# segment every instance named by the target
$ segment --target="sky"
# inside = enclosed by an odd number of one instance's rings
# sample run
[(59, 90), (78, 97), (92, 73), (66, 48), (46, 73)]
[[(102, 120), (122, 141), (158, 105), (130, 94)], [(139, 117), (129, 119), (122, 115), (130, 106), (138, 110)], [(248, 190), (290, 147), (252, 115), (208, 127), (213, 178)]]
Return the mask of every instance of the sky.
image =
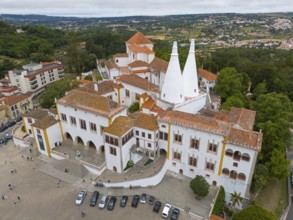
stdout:
[(0, 14), (37, 14), (57, 16), (95, 17), (114, 17), (140, 15), (164, 15), (187, 14), (220, 13), (225, 13), (229, 12), (240, 13), (277, 12), (293, 12), (293, 0), (139, 0), (141, 1), (133, 0), (62, 0), (64, 1), (56, 0), (0, 0)]

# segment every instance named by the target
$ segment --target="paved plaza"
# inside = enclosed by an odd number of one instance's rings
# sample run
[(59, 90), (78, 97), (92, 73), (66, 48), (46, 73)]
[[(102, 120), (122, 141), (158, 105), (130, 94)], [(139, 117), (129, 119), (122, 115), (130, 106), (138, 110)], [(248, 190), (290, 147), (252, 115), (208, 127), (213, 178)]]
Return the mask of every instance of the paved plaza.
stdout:
[[(155, 187), (146, 188), (122, 189), (103, 188), (93, 186), (91, 182), (97, 177), (73, 161), (60, 161), (41, 155), (36, 155), (34, 148), (30, 154), (29, 148), (23, 149), (17, 147), (10, 141), (9, 143), (0, 147), (0, 194), (5, 194), (7, 199), (1, 200), (0, 211), (1, 219), (23, 220), (30, 219), (40, 219), (44, 220), (59, 219), (81, 219), (81, 209), (84, 208), (87, 212), (85, 219), (128, 219), (132, 220), (141, 219), (161, 219), (160, 214), (156, 214), (152, 212), (152, 207), (147, 204), (139, 204), (137, 209), (131, 208), (130, 205), (132, 199), (132, 195), (137, 194), (146, 193), (154, 196), (163, 203), (167, 202), (181, 209), (180, 219), (203, 219), (189, 213), (189, 211), (201, 216), (207, 216), (209, 212), (211, 200), (215, 197), (216, 189), (211, 189), (210, 195), (200, 201), (196, 200), (190, 188), (188, 180), (173, 177), (170, 175), (166, 175), (161, 184)], [(96, 207), (89, 207), (89, 201), (91, 194), (94, 190), (98, 190), (102, 194), (113, 195), (118, 196), (117, 204), (112, 212), (107, 210), (100, 210)], [(75, 206), (75, 199), (78, 193), (82, 189), (86, 189), (89, 193), (81, 206)], [(125, 194), (130, 196), (126, 209), (119, 208), (119, 203), (120, 197)], [(14, 184), (16, 188), (9, 189), (8, 184)], [(69, 169), (68, 173), (63, 172), (64, 167)], [(16, 198), (20, 196), (20, 201)], [(17, 172), (10, 173), (15, 170)]]

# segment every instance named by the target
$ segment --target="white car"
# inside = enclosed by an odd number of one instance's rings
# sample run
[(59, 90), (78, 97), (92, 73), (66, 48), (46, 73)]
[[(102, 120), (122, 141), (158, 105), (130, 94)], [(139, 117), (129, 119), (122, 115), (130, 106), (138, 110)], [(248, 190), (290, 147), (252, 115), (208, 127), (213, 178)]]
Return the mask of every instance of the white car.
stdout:
[(171, 205), (169, 204), (165, 204), (165, 205), (162, 212), (162, 217), (166, 219), (168, 218), (171, 208)]
[(104, 195), (101, 199), (99, 204), (99, 208), (101, 209), (105, 208), (108, 198), (107, 195)]
[(78, 205), (81, 205), (84, 199), (87, 194), (87, 191), (85, 190), (81, 190), (77, 197), (75, 202), (77, 206)]

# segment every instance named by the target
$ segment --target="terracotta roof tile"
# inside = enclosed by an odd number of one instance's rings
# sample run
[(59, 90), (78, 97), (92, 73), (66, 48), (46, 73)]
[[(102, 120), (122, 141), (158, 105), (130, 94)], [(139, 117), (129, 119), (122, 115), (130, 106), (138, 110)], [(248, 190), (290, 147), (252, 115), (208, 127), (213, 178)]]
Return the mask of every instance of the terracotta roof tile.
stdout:
[(149, 66), (155, 69), (166, 73), (168, 66), (168, 62), (159, 58), (155, 57), (153, 61), (149, 64)]
[(141, 98), (146, 99), (150, 98), (150, 96), (146, 93), (144, 93), (140, 95)]
[(252, 130), (254, 125), (256, 113), (256, 111), (246, 109), (242, 108), (236, 108), (232, 107), (229, 113), (229, 122), (232, 123), (238, 124), (240, 126), (244, 129)]
[(208, 80), (209, 81), (216, 81), (217, 79), (217, 75), (214, 74), (206, 70), (200, 68), (198, 72), (200, 74), (198, 75)]
[(110, 117), (115, 114), (125, 109), (126, 107), (127, 106), (122, 106), (112, 101), (107, 98), (95, 93), (83, 92), (85, 91), (77, 90), (73, 90), (70, 92), (65, 96), (57, 101), (57, 103), (62, 105), (69, 106), (73, 108), (81, 109), (81, 110), (99, 114), (104, 116), (106, 117)]
[(149, 72), (149, 69), (140, 69), (138, 70), (132, 70), (133, 75), (134, 74), (145, 73)]
[(112, 56), (115, 58), (123, 57), (127, 57), (130, 56), (126, 53), (118, 53)]
[(9, 93), (15, 91), (19, 90), (18, 89), (18, 87), (16, 86), (0, 86), (0, 92), (5, 93)]
[(48, 115), (47, 116), (37, 121), (33, 124), (31, 126), (42, 129), (46, 129), (59, 122), (52, 116)]
[[(86, 84), (81, 87), (80, 86), (80, 90), (88, 92), (95, 93), (101, 95), (109, 93), (114, 91), (114, 90), (116, 84), (111, 80), (104, 80), (102, 81), (97, 83), (95, 82), (91, 82)], [(98, 91), (95, 91), (94, 86), (96, 83), (98, 86)]]
[(132, 74), (123, 74), (125, 75), (120, 75), (116, 80), (122, 83), (123, 85), (123, 83), (131, 85), (135, 87), (140, 88), (146, 91), (151, 91), (160, 89), (159, 88), (158, 86), (152, 83), (151, 83), (146, 79), (144, 79), (136, 75)]
[(127, 65), (133, 68), (138, 67), (148, 67), (149, 64), (145, 62), (140, 60), (137, 60)]
[(120, 116), (116, 118), (112, 124), (103, 130), (104, 132), (109, 133), (116, 136), (120, 137), (127, 132), (133, 127), (134, 123), (134, 119), (131, 118), (126, 116)]
[(127, 43), (132, 44), (154, 44), (140, 32), (138, 32), (132, 36), (127, 42)]
[(231, 144), (245, 148), (253, 149), (254, 150), (259, 151), (261, 150), (262, 140), (262, 133), (253, 131), (242, 130), (242, 129), (231, 128), (227, 136), (227, 141), (230, 145)]
[(119, 67), (119, 69), (120, 69), (122, 74), (129, 73), (129, 71), (128, 66), (122, 66), (124, 67)]
[(29, 98), (32, 95), (29, 93), (25, 93), (27, 94), (19, 94), (8, 96), (7, 95), (4, 99), (5, 106), (6, 105), (10, 106), (16, 104)]
[(230, 126), (230, 124), (225, 122), (219, 121), (212, 118), (207, 117), (199, 115), (200, 114), (193, 114), (177, 111), (166, 111), (161, 117), (159, 120), (160, 121), (174, 124), (203, 131), (216, 134), (223, 135), (227, 132)]
[(133, 44), (135, 45), (130, 45), (128, 46), (129, 50), (133, 52), (134, 53), (145, 53), (150, 54), (154, 53), (150, 48), (146, 46), (141, 46), (137, 45)]
[(144, 129), (154, 131), (158, 129), (158, 125), (157, 122), (156, 117), (155, 117), (151, 115), (146, 114), (138, 112), (137, 113), (133, 113), (130, 117), (134, 118), (135, 119), (134, 124), (135, 127), (143, 128)]
[(211, 220), (225, 220), (225, 219), (216, 215), (212, 214), (210, 217)]
[(37, 109), (33, 110), (25, 114), (24, 113), (24, 117), (33, 118), (37, 120), (39, 120), (46, 117), (47, 115), (48, 117), (48, 111), (47, 111), (43, 109)]
[(110, 69), (114, 68), (119, 69), (119, 68), (115, 62), (111, 59), (110, 59), (105, 62), (105, 66), (109, 69)]
[(142, 104), (142, 108), (150, 109), (155, 105), (155, 101), (152, 99), (150, 99), (148, 100)]

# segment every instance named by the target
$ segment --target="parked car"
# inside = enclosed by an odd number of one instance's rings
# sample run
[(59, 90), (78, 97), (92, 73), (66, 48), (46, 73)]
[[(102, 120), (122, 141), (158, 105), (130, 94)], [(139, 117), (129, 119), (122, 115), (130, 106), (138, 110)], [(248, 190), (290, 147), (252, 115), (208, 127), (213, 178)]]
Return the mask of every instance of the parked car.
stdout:
[(181, 211), (177, 208), (174, 208), (171, 215), (171, 220), (177, 220), (179, 216), (180, 212)]
[(3, 124), (0, 128), (0, 132), (1, 132), (5, 131), (8, 127), (4, 125)]
[(13, 139), (13, 137), (12, 133), (6, 133), (4, 139), (7, 141)]
[(6, 144), (7, 142), (4, 138), (0, 138), (0, 144)]
[(124, 195), (124, 197), (123, 195), (120, 201), (120, 207), (124, 208), (126, 205), (128, 200), (128, 196)]
[(171, 205), (169, 204), (165, 204), (165, 205), (162, 212), (162, 217), (166, 219), (168, 218), (171, 208)]
[(87, 191), (85, 190), (81, 190), (77, 197), (75, 202), (77, 206), (78, 205), (81, 205), (84, 199), (87, 194)]
[(17, 123), (14, 121), (9, 121), (6, 125), (7, 127), (11, 127), (15, 125)]
[(131, 207), (137, 208), (139, 201), (139, 196), (138, 195), (134, 195), (131, 205)]
[(161, 207), (162, 203), (160, 201), (156, 201), (154, 207), (153, 208), (153, 212), (154, 212), (158, 213)]
[(109, 210), (113, 210), (117, 199), (115, 196), (112, 196), (109, 201), (107, 208)]
[(106, 195), (104, 195), (101, 199), (99, 204), (99, 208), (101, 209), (105, 208), (106, 205), (108, 200), (108, 196)]
[(99, 192), (98, 191), (94, 191), (91, 197), (90, 202), (90, 206), (95, 206), (97, 202), (99, 196)]
[(155, 197), (154, 196), (150, 196), (148, 202), (150, 205), (154, 205), (155, 201)]
[(146, 202), (146, 196), (148, 196), (144, 193), (143, 193), (140, 200), (140, 203), (145, 204)]

